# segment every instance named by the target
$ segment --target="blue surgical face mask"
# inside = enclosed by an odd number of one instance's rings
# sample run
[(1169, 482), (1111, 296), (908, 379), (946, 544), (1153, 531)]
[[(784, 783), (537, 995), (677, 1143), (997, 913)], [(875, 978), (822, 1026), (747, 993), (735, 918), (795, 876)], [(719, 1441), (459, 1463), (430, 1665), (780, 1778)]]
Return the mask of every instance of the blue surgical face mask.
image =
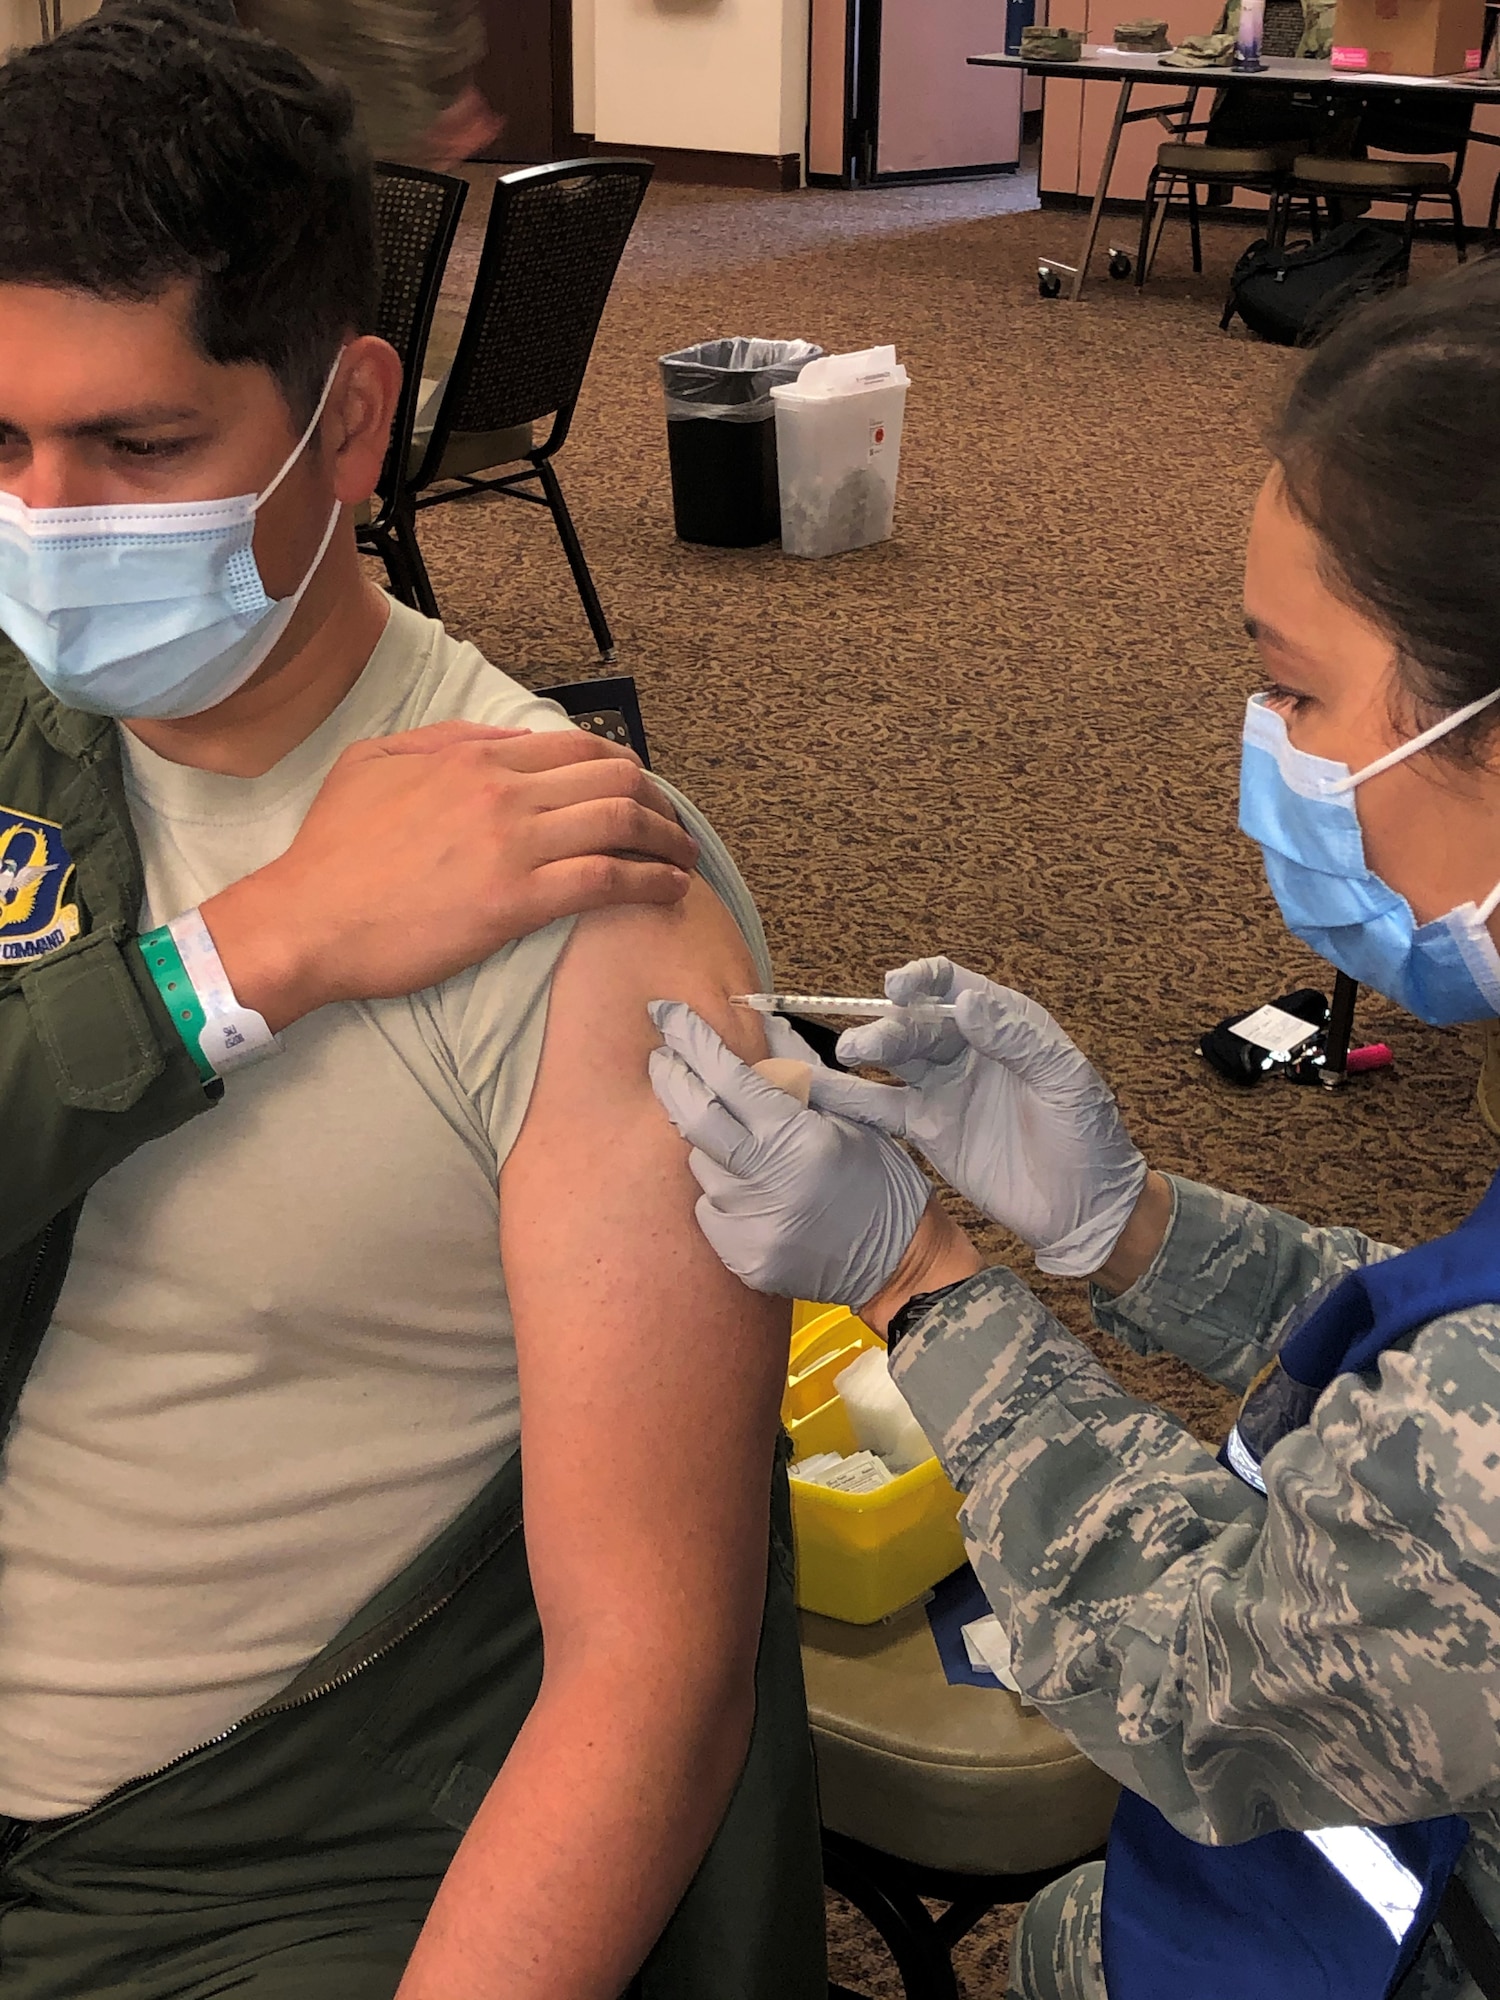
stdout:
[(257, 670), (285, 631), (332, 539), (341, 511), (335, 503), (316, 555), (292, 595), (274, 601), (263, 587), (252, 547), (256, 515), (304, 452), (325, 407), (338, 368), (334, 361), (312, 420), (278, 474), (262, 492), (213, 501), (30, 509), (12, 494), (0, 493), (0, 627), (23, 652), (40, 680), (68, 707), (120, 718), (177, 718), (201, 713), (227, 698)]
[(1434, 1026), (1500, 1015), (1500, 960), (1487, 923), (1500, 901), (1500, 885), (1480, 906), (1470, 902), (1419, 926), (1409, 903), (1368, 867), (1353, 793), (1360, 784), (1412, 756), (1500, 698), (1497, 689), (1353, 774), (1345, 764), (1312, 755), (1291, 745), (1283, 717), (1261, 695), (1250, 698), (1243, 732), (1239, 828), (1261, 847), (1269, 883), (1288, 928), (1329, 963)]

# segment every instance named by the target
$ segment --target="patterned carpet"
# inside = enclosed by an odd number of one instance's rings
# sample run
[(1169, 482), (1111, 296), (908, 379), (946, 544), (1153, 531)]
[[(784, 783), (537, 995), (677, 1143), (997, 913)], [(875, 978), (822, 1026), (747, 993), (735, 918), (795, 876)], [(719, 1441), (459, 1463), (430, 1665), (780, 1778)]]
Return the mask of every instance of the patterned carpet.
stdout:
[[(1265, 466), (1258, 436), (1295, 363), (1286, 353), (1216, 330), (1226, 275), (1247, 234), (1231, 226), (1205, 229), (1206, 275), (1190, 275), (1184, 228), (1174, 224), (1147, 292), (1100, 280), (1079, 307), (1037, 298), (1037, 256), (1068, 253), (1077, 218), (1023, 211), (1031, 186), (1022, 178), (937, 188), (776, 196), (663, 186), (652, 191), (611, 300), (561, 474), (661, 768), (712, 816), (758, 896), (783, 984), (872, 992), (885, 966), (938, 948), (1034, 994), (1052, 1008), (1111, 1078), (1152, 1163), (1403, 1242), (1442, 1230), (1474, 1203), (1494, 1165), (1495, 1144), (1473, 1113), (1478, 1030), (1429, 1031), (1373, 999), (1362, 1006), (1356, 1039), (1388, 1039), (1398, 1062), (1336, 1096), (1281, 1084), (1241, 1094), (1215, 1080), (1193, 1053), (1198, 1034), (1221, 1016), (1322, 977), (1319, 964), (1285, 934), (1234, 815), (1239, 721), (1255, 669), (1238, 611), (1244, 521)], [(895, 538), (883, 546), (820, 564), (675, 542), (655, 356), (698, 339), (734, 332), (811, 338), (836, 351), (893, 339), (912, 374)], [(597, 666), (558, 545), (541, 514), (485, 498), (426, 514), (421, 533), (447, 623), (530, 684), (588, 676)], [(1211, 1437), (1226, 1423), (1225, 1399), (1174, 1361), (1141, 1362), (1095, 1338), (1121, 1379)], [(837, 1975), (879, 2000), (901, 1991), (845, 1912), (831, 1911)], [(968, 1995), (1002, 1993), (1008, 1925), (997, 1916), (959, 1954)], [(1078, 1288), (1042, 1278), (1037, 1287), (1069, 1324), (1088, 1332)], [(471, 277), (485, 186), (479, 184), (454, 266)], [(986, 1246), (1031, 1275), (1026, 1253), (991, 1229)], [(456, 299), (438, 338), (454, 338)]]

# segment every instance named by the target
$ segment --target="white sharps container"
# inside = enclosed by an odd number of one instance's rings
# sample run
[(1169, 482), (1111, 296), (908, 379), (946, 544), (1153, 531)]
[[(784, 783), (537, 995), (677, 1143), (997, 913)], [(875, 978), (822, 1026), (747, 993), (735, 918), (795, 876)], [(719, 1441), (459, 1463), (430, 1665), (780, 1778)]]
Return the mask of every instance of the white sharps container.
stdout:
[(891, 535), (908, 375), (890, 346), (809, 361), (795, 382), (773, 387), (783, 550), (793, 556), (821, 557), (878, 543)]

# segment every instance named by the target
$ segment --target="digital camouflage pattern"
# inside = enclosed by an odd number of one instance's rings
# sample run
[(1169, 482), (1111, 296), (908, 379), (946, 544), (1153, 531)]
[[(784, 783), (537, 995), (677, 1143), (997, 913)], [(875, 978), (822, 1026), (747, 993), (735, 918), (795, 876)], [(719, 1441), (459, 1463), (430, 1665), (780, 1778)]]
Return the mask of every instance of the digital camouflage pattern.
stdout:
[(1084, 40), (1080, 31), (1066, 27), (1037, 24), (1023, 28), (1021, 32), (1020, 55), (1029, 60), (1037, 60), (1074, 62), (1080, 59)]
[(1101, 1914), (1104, 1862), (1094, 1860), (1068, 1873), (1031, 1898), (1022, 1914), (1011, 1944), (1008, 2000), (1107, 2000), (1102, 1967)]
[(377, 158), (406, 155), (462, 90), (486, 50), (478, 0), (238, 0), (238, 18), (308, 61), (338, 74), (352, 91), (366, 138)]
[[(1339, 1376), (1318, 1401), (1310, 1421), (1266, 1455), (1264, 1498), (1242, 1483), (1166, 1413), (1129, 1395), (1010, 1271), (996, 1267), (951, 1292), (898, 1346), (892, 1371), (965, 1498), (961, 1518), (972, 1561), (1011, 1638), (1013, 1668), (1024, 1693), (1096, 1763), (1157, 1806), (1184, 1835), (1230, 1845), (1274, 1829), (1403, 1822), (1457, 1811), (1474, 1827), (1460, 1870), (1492, 1926), (1500, 1921), (1500, 1306), (1441, 1317), (1380, 1358), (1377, 1372)], [(1321, 1230), (1229, 1194), (1174, 1180), (1174, 1219), (1152, 1269), (1118, 1300), (1095, 1292), (1096, 1322), (1141, 1354), (1169, 1350), (1221, 1384), (1243, 1390), (1275, 1352), (1294, 1307), (1327, 1279), (1397, 1253), (1349, 1229)], [(1436, 1937), (1402, 1987), (1402, 2000), (1451, 2000), (1474, 1993)]]

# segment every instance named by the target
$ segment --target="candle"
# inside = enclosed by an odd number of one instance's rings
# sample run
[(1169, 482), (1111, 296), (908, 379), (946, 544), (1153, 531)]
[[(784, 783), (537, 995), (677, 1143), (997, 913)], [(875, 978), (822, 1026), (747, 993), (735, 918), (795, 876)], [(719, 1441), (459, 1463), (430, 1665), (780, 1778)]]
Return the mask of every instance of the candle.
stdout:
[(1260, 56), (1264, 19), (1264, 0), (1241, 0), (1237, 37), (1232, 66), (1237, 69), (1259, 70), (1264, 67)]

